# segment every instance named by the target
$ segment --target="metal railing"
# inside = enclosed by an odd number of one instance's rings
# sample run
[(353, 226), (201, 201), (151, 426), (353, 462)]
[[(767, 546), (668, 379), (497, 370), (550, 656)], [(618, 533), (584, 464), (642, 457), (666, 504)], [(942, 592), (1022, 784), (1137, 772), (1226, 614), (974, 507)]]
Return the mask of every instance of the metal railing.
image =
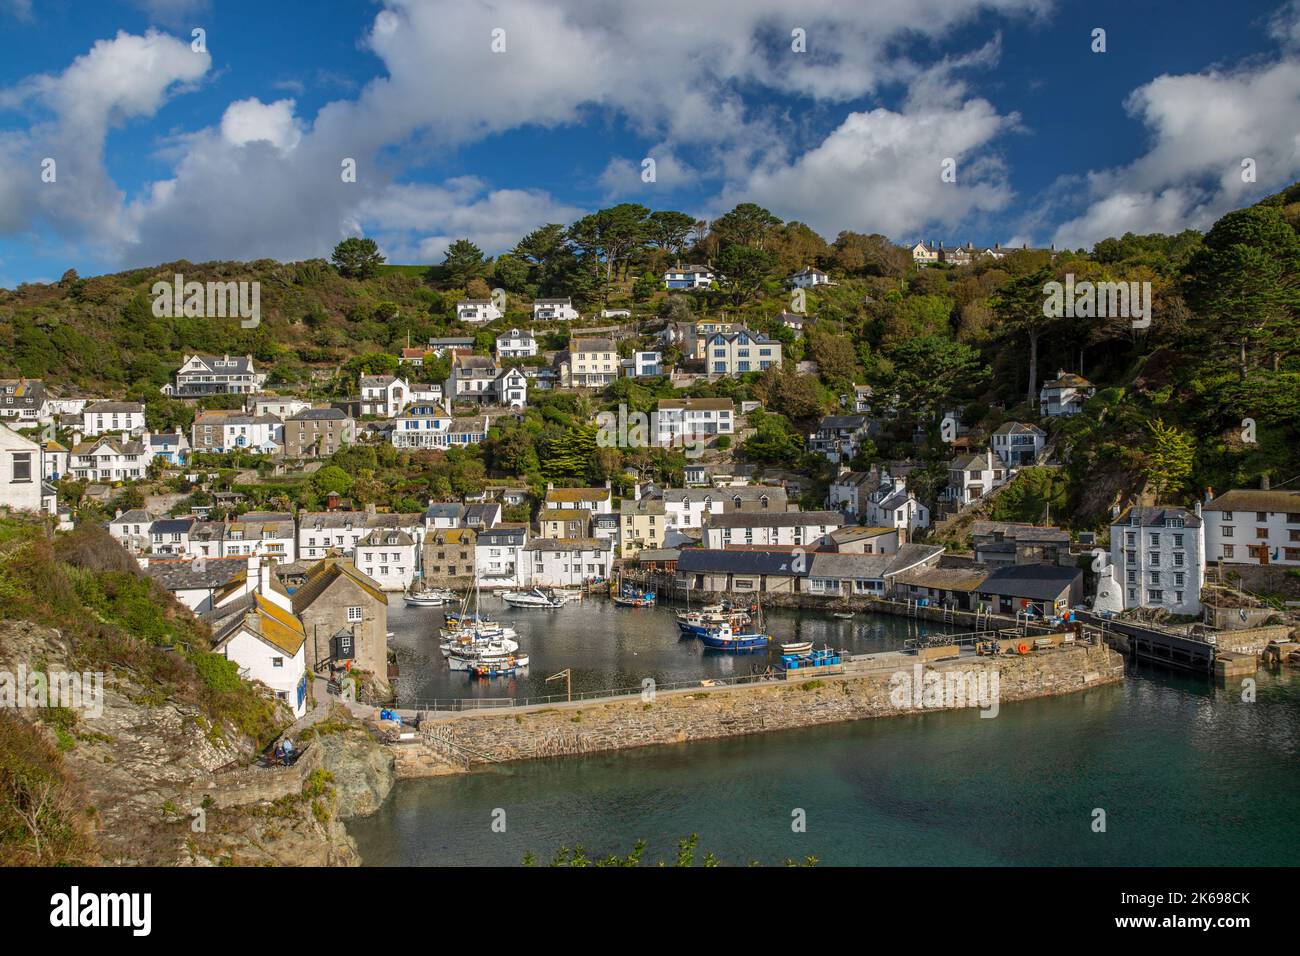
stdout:
[(403, 703), (400, 709), (421, 712), (449, 712), (506, 709), (530, 706), (611, 699), (639, 697), (651, 690), (655, 692), (673, 690), (709, 690), (717, 687), (780, 681), (785, 678), (764, 672), (735, 677), (698, 679), (654, 684), (652, 688), (639, 687), (606, 689), (591, 691), (575, 691), (572, 695), (556, 694), (510, 698), (452, 698), (419, 700)]

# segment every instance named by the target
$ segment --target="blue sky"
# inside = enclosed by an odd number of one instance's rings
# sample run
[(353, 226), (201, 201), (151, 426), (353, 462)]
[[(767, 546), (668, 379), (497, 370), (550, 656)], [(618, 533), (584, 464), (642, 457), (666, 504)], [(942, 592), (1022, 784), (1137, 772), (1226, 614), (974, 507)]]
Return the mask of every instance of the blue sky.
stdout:
[[(533, 227), (627, 199), (711, 218), (740, 201), (757, 201), (784, 218), (806, 221), (830, 240), (841, 229), (883, 233), (893, 238), (1086, 246), (1107, 235), (1207, 227), (1219, 214), (1300, 179), (1300, 3), (1053, 2), (1049, 0), (804, 0), (667, 0), (651, 5), (585, 0), (398, 0), (352, 3), (155, 0), (94, 3), (0, 0), (0, 286), (54, 279), (71, 266), (84, 275), (177, 259), (302, 258), (326, 254), (344, 235), (371, 234), (397, 263), (439, 261), (448, 241), (466, 235), (494, 254)], [(357, 162), (356, 183), (339, 177), (344, 158)], [(640, 181), (646, 157), (656, 160), (656, 182)], [(791, 50), (793, 29), (806, 31), (806, 53)], [(944, 159), (956, 161), (956, 182), (940, 179)], [(1097, 27), (1105, 29), (1106, 52), (1091, 51)], [(1243, 181), (1239, 164), (1254, 159), (1255, 181)], [(55, 182), (41, 181), (46, 158), (55, 159)], [(191, 49), (195, 27), (205, 30), (206, 50)], [(496, 29), (504, 30), (504, 51), (491, 49)]]

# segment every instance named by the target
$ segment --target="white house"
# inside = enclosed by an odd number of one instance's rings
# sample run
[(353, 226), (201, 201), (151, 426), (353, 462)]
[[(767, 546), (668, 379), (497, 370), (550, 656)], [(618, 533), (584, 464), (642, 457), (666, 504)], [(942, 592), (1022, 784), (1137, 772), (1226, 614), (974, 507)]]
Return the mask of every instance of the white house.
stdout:
[(195, 354), (185, 357), (177, 373), (175, 383), (162, 386), (162, 393), (179, 397), (193, 397), (222, 394), (247, 394), (260, 392), (266, 377), (265, 373), (256, 373), (251, 355), (239, 356), (211, 356)]
[(891, 527), (906, 531), (909, 539), (916, 530), (929, 527), (931, 520), (930, 511), (907, 486), (906, 477), (895, 478), (884, 472), (878, 487), (868, 495), (866, 512), (864, 516), (865, 524), (875, 527)]
[(1233, 489), (1209, 500), (1203, 507), (1206, 559), (1228, 563), (1273, 564), (1288, 566), (1300, 565), (1300, 491), (1262, 489)]
[(298, 557), (305, 562), (318, 560), (333, 553), (351, 558), (359, 541), (375, 529), (403, 531), (420, 543), (424, 538), (423, 516), (419, 514), (377, 514), (365, 512), (300, 512), (298, 518)]
[(76, 479), (100, 482), (112, 482), (136, 480), (146, 476), (149, 455), (143, 443), (137, 439), (125, 440), (109, 435), (105, 435), (93, 441), (81, 442), (75, 445), (70, 453), (70, 472)]
[(292, 612), (276, 603), (271, 597), (280, 595), (267, 586), (266, 593), (249, 594), (248, 606), (244, 613), (233, 614), (215, 636), (214, 651), (239, 665), (241, 679), (265, 684), (278, 699), (286, 703), (296, 719), (305, 715), (308, 679), (305, 654), (306, 636), (303, 624)]
[(307, 400), (280, 395), (262, 394), (247, 400), (247, 407), (250, 413), (255, 416), (272, 415), (284, 420), (312, 407), (312, 403)]
[(808, 267), (790, 277), (788, 281), (791, 286), (805, 289), (830, 284), (829, 276), (824, 272), (811, 267)]
[(228, 557), (255, 555), (264, 558), (271, 558), (281, 563), (293, 562), (296, 558), (296, 529), (294, 516), (286, 512), (271, 512), (249, 511), (225, 523), (221, 556)]
[(733, 435), (735, 430), (735, 417), (734, 404), (731, 399), (705, 398), (686, 398), (682, 399), (661, 399), (657, 405), (655, 428), (655, 443), (660, 447), (669, 447), (687, 442), (719, 435)]
[(108, 522), (108, 532), (124, 549), (133, 554), (142, 554), (151, 548), (152, 526), (156, 520), (154, 514), (142, 509), (134, 509), (124, 512), (119, 510), (113, 519)]
[(672, 267), (664, 273), (663, 280), (668, 289), (685, 289), (708, 288), (716, 281), (717, 277), (714, 271), (706, 266), (694, 265)]
[(361, 414), (388, 418), (392, 418), (399, 414), (410, 401), (410, 385), (403, 379), (389, 375), (363, 376), (360, 379)]
[(555, 299), (538, 299), (533, 302), (533, 320), (538, 321), (573, 321), (580, 318), (580, 314), (572, 305), (571, 298), (559, 298)]
[(522, 551), (527, 567), (527, 582), (530, 586), (547, 587), (576, 587), (597, 578), (610, 578), (615, 544), (609, 539), (583, 538), (533, 538), (525, 544)]
[(53, 414), (42, 379), (0, 379), (0, 419), (11, 421), (21, 426), (33, 425), (48, 420)]
[(631, 310), (622, 308), (606, 308), (601, 310), (600, 315), (601, 319), (630, 319), (632, 315)]
[(495, 342), (496, 351), (498, 358), (526, 358), (536, 356), (539, 350), (538, 343), (531, 330), (513, 329), (498, 336)]
[(384, 591), (402, 591), (410, 586), (416, 576), (417, 546), (413, 537), (398, 529), (384, 529), (376, 528), (358, 541), (355, 550), (354, 566), (375, 580)]
[(153, 555), (174, 556), (184, 556), (190, 553), (190, 533), (197, 521), (191, 516), (174, 518), (160, 518), (153, 521), (149, 529), (149, 553)]
[(398, 448), (444, 448), (448, 446), (448, 438), (453, 420), (451, 415), (438, 405), (413, 405), (396, 417), (391, 434), (391, 443)]
[(624, 363), (625, 375), (638, 378), (659, 376), (664, 374), (662, 366), (662, 353), (658, 351), (634, 351), (632, 357)]
[(810, 452), (822, 455), (833, 464), (850, 461), (856, 456), (862, 443), (871, 433), (872, 423), (868, 416), (863, 414), (825, 416), (819, 423), (817, 431), (809, 436), (807, 445)]
[(70, 452), (65, 446), (53, 439), (47, 439), (41, 444), (42, 476), (46, 482), (56, 482), (69, 472)]
[(195, 418), (191, 426), (191, 446), (194, 451), (219, 453), (240, 450), (246, 450), (266, 454), (275, 454), (282, 446), (284, 438), (284, 423), (273, 415), (254, 416), (245, 412), (226, 410), (201, 411)]
[(1123, 598), (1123, 609), (1160, 608), (1177, 615), (1198, 615), (1201, 610), (1200, 594), (1205, 575), (1205, 530), (1199, 502), (1194, 511), (1172, 506), (1130, 507), (1111, 524), (1110, 572)]
[(145, 409), (143, 404), (132, 402), (103, 401), (87, 405), (82, 412), (82, 430), (88, 436), (92, 437), (107, 433), (118, 433), (127, 432), (133, 435), (138, 435), (145, 430)]
[(1010, 467), (1020, 467), (1034, 464), (1045, 445), (1046, 433), (1037, 426), (1013, 421), (1002, 424), (993, 434), (991, 440), (992, 450), (1004, 464)]
[(444, 387), (442, 383), (423, 383), (411, 382), (410, 387), (410, 405), (437, 405), (442, 404), (444, 397)]
[(530, 583), (530, 567), (524, 551), (528, 538), (527, 529), (519, 527), (489, 529), (478, 533), (475, 546), (476, 573), (483, 587), (521, 587)]
[(777, 486), (756, 485), (729, 489), (699, 488), (665, 488), (660, 492), (665, 508), (665, 535), (662, 543), (667, 548), (683, 543), (687, 536), (683, 532), (701, 530), (715, 516), (746, 511), (763, 514), (784, 513), (787, 506), (787, 494), (784, 488)]
[(445, 386), (445, 394), (450, 401), (469, 401), (523, 408), (527, 403), (528, 379), (518, 368), (503, 368), (492, 357), (458, 354), (453, 359), (449, 376)]
[(962, 506), (972, 503), (1008, 480), (1008, 471), (1000, 460), (996, 459), (991, 450), (980, 453), (973, 453), (960, 456), (949, 463), (949, 485), (943, 491), (941, 496)]
[(768, 514), (758, 512), (735, 512), (710, 517), (704, 529), (703, 546), (712, 549), (723, 549), (734, 545), (812, 547), (822, 543), (832, 531), (844, 525), (844, 518), (840, 513), (829, 511), (811, 511)]
[(1081, 411), (1083, 404), (1095, 394), (1095, 386), (1081, 376), (1061, 370), (1055, 379), (1044, 383), (1040, 390), (1040, 411), (1044, 416), (1055, 417), (1072, 415)]
[(458, 301), (456, 305), (457, 317), (459, 321), (470, 324), (486, 323), (502, 317), (502, 311), (489, 299), (467, 299)]

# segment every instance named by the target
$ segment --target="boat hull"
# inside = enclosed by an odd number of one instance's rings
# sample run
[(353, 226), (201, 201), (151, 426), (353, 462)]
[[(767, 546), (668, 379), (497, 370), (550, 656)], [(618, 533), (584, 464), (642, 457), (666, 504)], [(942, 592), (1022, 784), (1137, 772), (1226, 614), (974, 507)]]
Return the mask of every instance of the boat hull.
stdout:
[(755, 633), (751, 634), (737, 634), (725, 635), (709, 632), (700, 637), (706, 647), (717, 650), (732, 652), (740, 652), (761, 649), (767, 647), (770, 642), (768, 635)]

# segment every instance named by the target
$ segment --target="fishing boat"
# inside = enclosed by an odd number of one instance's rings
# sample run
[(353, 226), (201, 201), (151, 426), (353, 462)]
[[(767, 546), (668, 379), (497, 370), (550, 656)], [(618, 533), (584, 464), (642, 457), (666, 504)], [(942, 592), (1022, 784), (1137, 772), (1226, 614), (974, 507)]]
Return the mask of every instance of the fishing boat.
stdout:
[(782, 654), (786, 656), (796, 656), (806, 654), (813, 650), (813, 641), (801, 641), (797, 642), (782, 643), (780, 646)]
[(752, 623), (752, 619), (748, 611), (732, 609), (724, 605), (709, 605), (698, 611), (683, 611), (678, 613), (676, 617), (678, 628), (684, 636), (702, 637), (710, 628), (726, 623), (737, 629), (744, 629)]
[(611, 584), (610, 595), (614, 605), (621, 607), (653, 607), (656, 603), (656, 594), (652, 591), (644, 591), (631, 585), (623, 584), (621, 571), (617, 586)]
[(757, 630), (736, 631), (730, 624), (723, 623), (707, 631), (701, 638), (705, 647), (728, 652), (740, 652), (761, 649), (770, 643), (770, 636)]
[(520, 669), (528, 666), (529, 660), (527, 656), (510, 655), (503, 658), (485, 658), (471, 665), (468, 669), (471, 676), (482, 678), (512, 675)]
[(536, 608), (553, 609), (563, 607), (567, 602), (566, 597), (558, 594), (552, 589), (533, 588), (527, 591), (508, 591), (501, 594), (502, 600), (509, 606), (519, 608)]
[(496, 660), (514, 656), (519, 649), (519, 644), (511, 639), (479, 642), (472, 642), (451, 647), (446, 654), (449, 670), (470, 670), (474, 664), (489, 660)]

